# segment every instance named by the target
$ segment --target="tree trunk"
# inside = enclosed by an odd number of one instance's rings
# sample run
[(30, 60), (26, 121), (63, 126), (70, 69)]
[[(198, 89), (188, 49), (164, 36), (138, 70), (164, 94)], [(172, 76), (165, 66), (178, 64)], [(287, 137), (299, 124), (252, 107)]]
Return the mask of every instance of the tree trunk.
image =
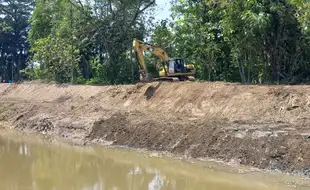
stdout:
[(0, 72), (1, 76), (0, 74), (1, 79), (0, 80), (1, 80), (0, 83), (4, 82), (2, 81), (5, 80), (5, 68), (6, 64), (5, 61), (4, 52), (2, 49), (1, 54), (1, 60), (0, 58), (1, 62), (1, 68)]
[[(12, 82), (16, 80), (17, 80), (18, 76), (17, 77), (17, 73), (18, 72), (14, 73), (15, 68), (17, 70), (19, 66), (18, 67), (19, 62), (18, 57), (18, 53), (17, 50), (14, 54), (14, 62), (12, 62), (12, 80), (11, 78)], [(14, 64), (15, 62), (15, 66)]]
[(244, 84), (246, 82), (245, 77), (243, 65), (240, 60), (241, 59), (237, 59), (238, 63), (239, 73), (241, 78), (241, 82)]
[(249, 60), (248, 54), (246, 52), (246, 57), (248, 68), (247, 79), (247, 83), (250, 84), (251, 82), (251, 67), (252, 65), (250, 61)]

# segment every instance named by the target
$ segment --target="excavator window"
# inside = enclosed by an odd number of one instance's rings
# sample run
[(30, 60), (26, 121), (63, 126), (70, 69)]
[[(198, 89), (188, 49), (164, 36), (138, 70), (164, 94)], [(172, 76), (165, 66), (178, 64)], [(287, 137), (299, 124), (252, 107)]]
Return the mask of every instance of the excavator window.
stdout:
[(177, 72), (183, 72), (184, 70), (184, 63), (182, 59), (176, 59), (176, 64), (177, 62), (176, 69), (177, 67)]

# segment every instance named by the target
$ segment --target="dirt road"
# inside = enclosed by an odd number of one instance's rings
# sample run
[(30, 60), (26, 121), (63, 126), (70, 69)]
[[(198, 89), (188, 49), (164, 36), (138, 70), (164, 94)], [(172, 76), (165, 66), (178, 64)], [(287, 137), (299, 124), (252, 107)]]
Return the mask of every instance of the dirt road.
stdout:
[(68, 140), (84, 144), (93, 142), (105, 144), (120, 145), (136, 148), (144, 148), (149, 150), (166, 151), (179, 155), (197, 158), (210, 158), (257, 167), (263, 169), (276, 169), (285, 172), (302, 174), (310, 176), (310, 86), (245, 86), (236, 84), (179, 82), (181, 83), (158, 83), (121, 86), (73, 86), (35, 83), (15, 84), (0, 84), (0, 120), (3, 124), (7, 122), (18, 129), (28, 132), (37, 132), (61, 137)]

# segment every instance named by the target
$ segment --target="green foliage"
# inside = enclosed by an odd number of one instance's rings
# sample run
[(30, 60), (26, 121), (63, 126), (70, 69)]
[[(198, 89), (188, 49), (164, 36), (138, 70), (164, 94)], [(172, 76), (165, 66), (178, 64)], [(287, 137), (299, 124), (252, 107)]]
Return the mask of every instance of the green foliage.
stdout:
[[(302, 0), (284, 0), (280, 1), (264, 0), (250, 1), (236, 0), (232, 1), (224, 0), (217, 1), (209, 0), (172, 0), (172, 20), (163, 20), (153, 24), (153, 10), (156, 2), (152, 0), (98, 0), (90, 1), (68, 0), (37, 0), (33, 9), (34, 0), (6, 0), (0, 2), (1, 11), (0, 26), (0, 76), (1, 80), (38, 79), (67, 83), (90, 84), (123, 84), (132, 83), (138, 80), (138, 66), (132, 51), (132, 42), (133, 38), (144, 39), (150, 36), (150, 42), (165, 49), (170, 57), (184, 57), (187, 63), (194, 63), (197, 69), (197, 77), (200, 80), (250, 83), (284, 83), (295, 84), (309, 81), (310, 69), (310, 29), (309, 25), (310, 15), (310, 2)], [(156, 77), (159, 69), (154, 66), (159, 60), (147, 54), (145, 58), (149, 72)], [(32, 68), (30, 64), (37, 65)], [(31, 27), (29, 32), (29, 22)]]
[(113, 1), (101, 0), (97, 0), (92, 3), (70, 0), (38, 0), (31, 19), (31, 29), (29, 33), (28, 39), (31, 44), (31, 50), (33, 53), (33, 61), (40, 63), (40, 79), (53, 80), (60, 82), (74, 82), (81, 83), (87, 81), (92, 84), (102, 83), (113, 84), (129, 83), (134, 81), (136, 73), (132, 71), (134, 62), (131, 54), (133, 38), (143, 38), (147, 30), (148, 20), (144, 16), (156, 2), (149, 0), (135, 0), (125, 1), (119, 0)]
[(15, 81), (21, 79), (20, 71), (26, 68), (29, 54), (28, 51), (28, 44), (26, 41), (29, 26), (28, 22), (31, 12), (33, 8), (33, 0), (2, 0), (0, 3), (0, 11), (1, 15), (0, 20), (0, 82), (10, 80)]
[(149, 73), (153, 77), (159, 77), (159, 68), (155, 67), (160, 64), (161, 64), (160, 62), (161, 60), (156, 57), (152, 56), (150, 53), (146, 53), (145, 56), (145, 61), (147, 69)]
[(168, 55), (174, 55), (175, 53), (175, 47), (173, 42), (172, 44), (170, 40), (173, 39), (173, 34), (169, 25), (169, 20), (163, 20), (161, 21), (156, 23), (155, 27), (152, 31), (151, 39), (151, 43), (158, 46), (162, 48), (166, 51)]
[(102, 84), (107, 83), (106, 73), (105, 72), (104, 68), (102, 64), (100, 64), (99, 59), (94, 59), (92, 62), (92, 68), (93, 78), (89, 79), (87, 82), (87, 84)]
[(59, 82), (70, 82), (71, 78), (72, 67), (72, 63), (75, 64), (79, 61), (79, 51), (77, 50), (58, 36), (56, 37), (48, 36), (50, 37), (39, 39), (41, 40), (36, 41), (35, 45), (32, 50), (34, 53), (33, 61), (40, 63), (40, 68), (41, 70), (39, 76), (42, 79), (51, 80)]
[[(203, 80), (215, 81), (219, 80), (222, 81), (250, 83), (290, 83), (307, 82), (308, 80), (310, 58), (307, 52), (309, 52), (309, 34), (310, 3), (306, 1), (293, 0), (277, 1), (266, 0), (252, 1), (245, 1), (239, 0), (231, 1), (223, 0), (219, 1), (203, 0), (191, 1), (193, 0), (174, 0), (172, 9), (173, 17), (172, 27), (167, 30), (161, 23), (154, 29), (152, 39), (154, 43), (158, 43), (169, 49), (166, 44), (173, 44), (174, 48), (172, 52), (172, 56), (183, 56), (186, 60), (195, 64), (198, 70), (197, 77)], [(164, 22), (165, 26), (169, 25)]]

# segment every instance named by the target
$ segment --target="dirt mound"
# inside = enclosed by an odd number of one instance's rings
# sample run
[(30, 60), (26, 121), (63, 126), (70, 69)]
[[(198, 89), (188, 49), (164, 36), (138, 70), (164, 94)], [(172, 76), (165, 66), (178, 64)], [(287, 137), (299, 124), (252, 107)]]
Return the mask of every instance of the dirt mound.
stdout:
[(196, 158), (213, 158), (257, 167), (265, 169), (277, 169), (288, 172), (300, 172), (310, 176), (308, 167), (310, 162), (310, 116), (310, 86), (257, 86), (221, 83), (195, 83), (191, 82), (159, 83), (148, 84), (105, 86), (64, 85), (32, 83), (18, 84), (0, 84), (0, 122), (10, 122), (19, 129), (24, 131), (37, 132), (56, 136), (82, 143), (93, 142), (116, 145), (121, 145), (152, 150), (165, 151)]
[(9, 85), (0, 85), (1, 98), (31, 101), (55, 102), (55, 104), (71, 102), (76, 107), (87, 104), (95, 104), (102, 107), (126, 110), (150, 110), (156, 112), (181, 113), (189, 117), (198, 117), (209, 118), (231, 122), (272, 122), (307, 123), (310, 110), (310, 88), (303, 86), (244, 86), (235, 84), (217, 83), (196, 83), (186, 82), (182, 83), (163, 83), (143, 84), (123, 86), (76, 86), (35, 84)]

